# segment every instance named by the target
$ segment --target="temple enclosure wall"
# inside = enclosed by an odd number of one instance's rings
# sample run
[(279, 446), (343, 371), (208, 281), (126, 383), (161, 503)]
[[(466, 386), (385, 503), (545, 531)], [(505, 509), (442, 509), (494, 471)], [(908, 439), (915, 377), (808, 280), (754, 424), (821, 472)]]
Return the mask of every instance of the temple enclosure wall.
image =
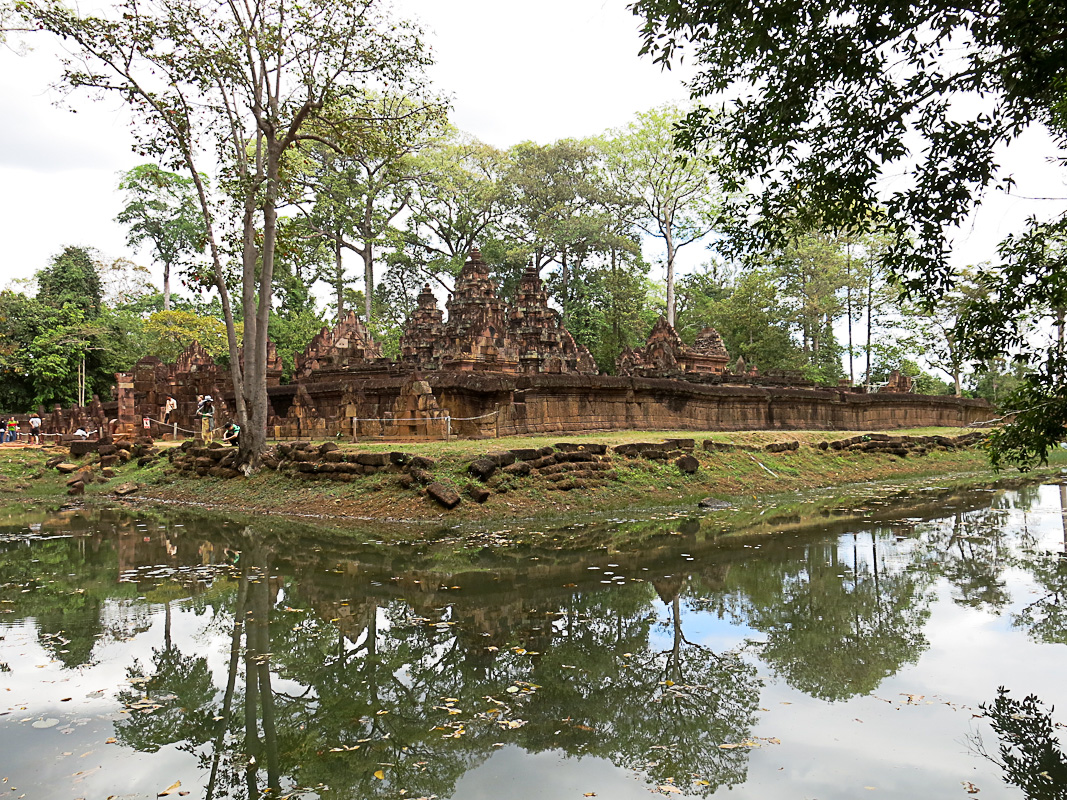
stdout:
[(882, 430), (917, 427), (951, 427), (989, 420), (993, 409), (983, 400), (896, 393), (870, 394), (842, 390), (694, 384), (683, 380), (579, 375), (520, 375), (442, 372), (421, 378), (416, 376), (335, 379), (329, 383), (274, 387), (268, 391), (275, 414), (272, 434), (284, 438), (343, 436), (402, 438), (442, 438), (449, 433), (462, 436), (495, 436), (613, 430)]

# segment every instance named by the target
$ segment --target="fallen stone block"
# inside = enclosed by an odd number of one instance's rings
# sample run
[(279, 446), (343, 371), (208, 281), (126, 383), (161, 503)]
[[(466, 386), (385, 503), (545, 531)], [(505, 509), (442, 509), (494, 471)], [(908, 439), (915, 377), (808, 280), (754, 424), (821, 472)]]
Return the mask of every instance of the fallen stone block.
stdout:
[(80, 468), (78, 464), (62, 461), (55, 465), (55, 469), (62, 474), (69, 474), (75, 472)]
[(472, 485), (468, 487), (467, 492), (471, 499), (478, 503), (483, 503), (488, 500), (492, 493), (483, 487)]
[(697, 472), (699, 468), (699, 461), (694, 457), (690, 455), (683, 455), (674, 462), (680, 471), (686, 474), (693, 474)]
[(366, 466), (386, 466), (389, 462), (389, 458), (388, 454), (382, 453), (361, 453), (356, 455), (356, 463)]
[(71, 486), (76, 483), (92, 483), (93, 479), (93, 473), (89, 470), (82, 470), (71, 475), (66, 482), (66, 486)]
[(412, 468), (409, 473), (412, 478), (417, 482), (424, 485), (432, 483), (434, 479), (433, 475), (425, 470)]
[(692, 451), (695, 447), (695, 439), (687, 438), (667, 438), (664, 443), (666, 446), (672, 449), (677, 449), (685, 451)]
[(461, 499), (457, 491), (451, 485), (440, 482), (435, 482), (430, 484), (426, 488), (427, 494), (438, 503), (447, 509), (452, 509), (460, 503)]
[(490, 458), (484, 457), (476, 460), (470, 463), (467, 470), (469, 474), (483, 482), (489, 479), (496, 470), (498, 465)]
[(75, 441), (70, 443), (70, 455), (73, 457), (80, 457), (97, 451), (100, 442), (94, 441)]
[(509, 465), (502, 470), (505, 474), (523, 477), (528, 476), (532, 470), (531, 464), (526, 461), (519, 461), (510, 465)]
[(515, 455), (509, 451), (500, 451), (487, 454), (485, 457), (489, 459), (498, 467), (502, 467), (507, 466), (513, 463), (517, 460)]
[(795, 451), (799, 449), (799, 441), (793, 440), (794, 441), (782, 442), (775, 442), (767, 444), (764, 449), (767, 452), (773, 453)]
[(237, 470), (221, 466), (216, 466), (208, 471), (208, 474), (214, 477), (228, 479), (240, 477), (241, 473)]
[(531, 468), (537, 470), (544, 469), (557, 463), (557, 458), (555, 454), (544, 456), (533, 461), (528, 462)]
[(412, 475), (415, 470), (427, 470), (432, 469), (435, 465), (435, 461), (430, 458), (422, 456), (412, 456), (408, 462), (407, 466)]

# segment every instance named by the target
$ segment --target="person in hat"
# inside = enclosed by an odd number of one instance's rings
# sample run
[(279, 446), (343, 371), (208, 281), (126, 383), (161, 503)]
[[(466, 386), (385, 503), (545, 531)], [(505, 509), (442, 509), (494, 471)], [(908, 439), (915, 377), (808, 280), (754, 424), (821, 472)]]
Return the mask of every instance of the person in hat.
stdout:
[(206, 442), (212, 441), (214, 428), (214, 412), (213, 399), (211, 395), (205, 395), (199, 404), (196, 412), (201, 420), (201, 438)]

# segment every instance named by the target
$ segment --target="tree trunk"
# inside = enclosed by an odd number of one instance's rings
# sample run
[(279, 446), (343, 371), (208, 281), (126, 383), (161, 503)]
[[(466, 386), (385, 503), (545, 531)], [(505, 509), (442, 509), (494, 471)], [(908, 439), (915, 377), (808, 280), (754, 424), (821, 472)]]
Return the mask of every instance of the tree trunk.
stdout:
[(666, 301), (667, 321), (673, 328), (675, 325), (675, 298), (674, 275), (674, 264), (676, 253), (676, 249), (672, 238), (669, 227), (666, 232), (665, 239), (667, 252), (666, 259), (666, 267), (667, 271), (666, 280)]
[(851, 248), (850, 243), (846, 243), (846, 306), (849, 361), (849, 377), (850, 385), (854, 385), (855, 381), (854, 372), (853, 331), (852, 327), (853, 319), (851, 275)]
[(569, 299), (568, 295), (569, 291), (569, 266), (566, 248), (561, 249), (561, 280), (562, 284), (561, 291), (562, 321), (563, 326), (566, 327), (568, 320)]
[(870, 271), (868, 276), (867, 293), (867, 313), (866, 336), (865, 351), (866, 359), (865, 382), (868, 386), (871, 381), (871, 341), (873, 325), (872, 319), (873, 315), (873, 267), (868, 265)]
[(336, 297), (336, 317), (338, 324), (344, 319), (344, 280), (342, 262), (342, 248), (339, 236), (334, 242), (334, 266), (335, 272), (334, 276)]
[(170, 262), (164, 262), (163, 267), (163, 309), (165, 312), (170, 310)]
[(365, 321), (369, 324), (372, 318), (372, 311), (374, 288), (373, 259), (373, 247), (372, 242), (368, 239), (365, 243), (361, 254), (364, 262), (365, 304)]
[(373, 202), (370, 194), (368, 194), (361, 231), (363, 242), (362, 255), (364, 263), (365, 305), (365, 322), (369, 325), (372, 318), (372, 313), (374, 289), (373, 258)]

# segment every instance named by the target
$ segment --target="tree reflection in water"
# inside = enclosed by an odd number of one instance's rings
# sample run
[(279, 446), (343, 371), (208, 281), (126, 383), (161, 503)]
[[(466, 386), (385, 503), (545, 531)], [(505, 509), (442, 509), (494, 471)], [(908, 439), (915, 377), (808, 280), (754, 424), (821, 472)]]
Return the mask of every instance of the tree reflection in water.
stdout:
[[(933, 584), (948, 580), (957, 604), (997, 614), (1007, 568), (1025, 568), (1044, 591), (1012, 619), (1040, 641), (1063, 641), (1067, 620), (1059, 600), (1067, 595), (1067, 562), (1000, 531), (1013, 507), (966, 510), (936, 509), (926, 519), (878, 523), (761, 541), (759, 554), (728, 542), (679, 565), (677, 544), (662, 548), (650, 533), (641, 552), (613, 556), (615, 573), (586, 572), (599, 556), (542, 552), (535, 566), (509, 552), (491, 563), (444, 570), (430, 554), (413, 563), (392, 550), (357, 550), (340, 540), (297, 538), (268, 526), (210, 529), (156, 524), (150, 537), (128, 520), (110, 519), (107, 533), (34, 544), (32, 570), (22, 550), (0, 548), (0, 573), (24, 616), (37, 615), (42, 645), (54, 653), (65, 640), (80, 643), (63, 657), (65, 667), (92, 661), (94, 639), (163, 634), (148, 658), (125, 668), (132, 687), (117, 695), (130, 711), (116, 726), (120, 743), (149, 754), (168, 746), (195, 755), (202, 770), (206, 800), (285, 794), (307, 786), (320, 798), (451, 797), (459, 780), (505, 745), (572, 758), (593, 757), (637, 773), (649, 783), (706, 795), (746, 781), (761, 689), (753, 652), (790, 685), (821, 700), (838, 701), (865, 694), (923, 654)], [(997, 735), (1014, 736), (1009, 754), (1022, 761), (1055, 745), (1049, 727), (1012, 732), (1013, 714), (1038, 710), (1009, 711)], [(713, 616), (756, 632), (756, 645), (740, 653), (709, 648), (706, 631)], [(209, 566), (194, 586), (159, 577), (161, 563), (173, 572)], [(1053, 745), (1023, 746), (1044, 730)], [(678, 535), (699, 537), (701, 528), (687, 521)], [(65, 618), (62, 640), (54, 640), (55, 618)], [(136, 584), (115, 581), (115, 574), (138, 575)], [(212, 649), (193, 652), (186, 635)], [(241, 553), (236, 564), (226, 564), (226, 551)]]
[(1002, 767), (1005, 781), (1021, 789), (1029, 800), (1067, 800), (1067, 762), (1054, 731), (1059, 726), (1052, 721), (1053, 708), (1046, 709), (1037, 696), (1029, 695), (1021, 701), (1011, 698), (1008, 690), (1000, 686), (994, 702), (980, 705), (999, 739), (997, 755), (989, 754), (978, 734), (971, 736), (972, 747), (980, 754)]
[(757, 648), (762, 658), (791, 685), (815, 698), (836, 701), (873, 691), (885, 678), (917, 660), (928, 644), (922, 629), (929, 615), (928, 578), (922, 572), (908, 569), (900, 561), (888, 567), (879, 552), (893, 536), (890, 530), (874, 529), (846, 540), (803, 543), (795, 549), (776, 542), (764, 546), (761, 556), (699, 580), (696, 601), (702, 607), (759, 631), (766, 637)]

